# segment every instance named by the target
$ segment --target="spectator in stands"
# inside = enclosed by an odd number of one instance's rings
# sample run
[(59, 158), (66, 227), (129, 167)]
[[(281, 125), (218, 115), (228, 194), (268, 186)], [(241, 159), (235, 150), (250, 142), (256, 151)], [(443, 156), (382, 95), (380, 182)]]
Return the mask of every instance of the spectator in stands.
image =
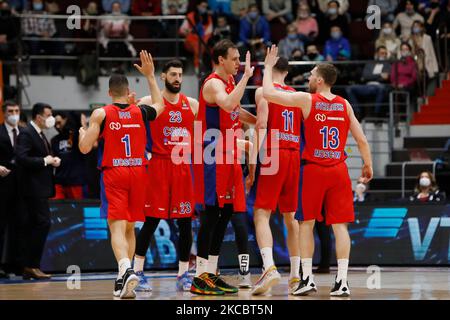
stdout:
[(374, 5), (378, 6), (381, 10), (381, 21), (384, 22), (393, 22), (395, 17), (395, 11), (398, 5), (398, 0), (369, 0), (368, 5), (369, 6)]
[(349, 1), (347, 0), (339, 0), (335, 1), (325, 0), (317, 0), (319, 7), (320, 11), (325, 14), (328, 14), (330, 6), (329, 7), (330, 2), (336, 2), (338, 5), (337, 10), (338, 8), (338, 12), (336, 12), (340, 15), (344, 15), (347, 13), (349, 6)]
[(327, 38), (330, 34), (331, 30), (333, 26), (338, 26), (345, 37), (348, 35), (348, 27), (349, 23), (346, 17), (339, 13), (340, 5), (338, 1), (330, 1), (328, 4), (328, 8), (325, 16), (320, 23), (319, 33), (322, 44)]
[(162, 14), (165, 15), (183, 15), (187, 13), (188, 5), (188, 0), (162, 0)]
[(231, 15), (231, 0), (208, 0), (209, 9), (216, 15)]
[(440, 192), (434, 176), (431, 172), (427, 171), (423, 171), (417, 178), (417, 182), (414, 191), (413, 195), (409, 198), (411, 202), (438, 202), (445, 201), (446, 197), (444, 193)]
[(107, 13), (111, 13), (115, 11), (114, 8), (113, 9), (115, 3), (119, 3), (121, 12), (122, 14), (126, 14), (130, 11), (131, 1), (132, 0), (102, 0), (102, 5), (103, 11)]
[[(312, 65), (295, 65), (295, 64), (290, 66), (290, 70), (286, 78), (286, 83), (293, 85), (302, 85), (306, 83), (308, 72), (312, 69)], [(293, 49), (291, 56), (287, 57), (291, 61), (304, 61), (304, 52), (300, 49)]]
[[(194, 65), (196, 73), (199, 73), (200, 59), (202, 58), (205, 47), (213, 33), (213, 20), (211, 15), (208, 11), (208, 2), (205, 0), (201, 0), (198, 4), (195, 10), (189, 13), (180, 28), (180, 33), (187, 38), (185, 38), (185, 49), (194, 54)], [(195, 25), (195, 29), (191, 27)]]
[(380, 33), (378, 38), (375, 43), (375, 47), (378, 48), (383, 46), (387, 48), (388, 54), (388, 59), (395, 59), (399, 56), (401, 41), (396, 35), (391, 23), (385, 22)]
[(86, 179), (85, 156), (79, 151), (78, 144), (78, 131), (81, 126), (80, 117), (73, 112), (58, 112), (55, 116), (55, 127), (59, 133), (51, 141), (53, 154), (61, 159), (61, 165), (55, 170), (55, 185), (56, 193), (54, 199), (83, 199), (83, 188), (86, 183)]
[(138, 16), (152, 16), (161, 15), (162, 11), (161, 10), (161, 0), (133, 0), (132, 4), (132, 8), (131, 11), (133, 15)]
[(252, 5), (256, 5), (256, 0), (236, 0), (231, 2), (231, 11), (234, 17), (241, 19), (242, 18), (246, 16), (248, 12), (248, 8)]
[(249, 50), (252, 52), (252, 56), (255, 57), (256, 53), (260, 52), (260, 49), (271, 45), (271, 34), (269, 24), (264, 16), (260, 15), (257, 5), (250, 5), (247, 16), (241, 19), (240, 23), (239, 40), (239, 45), (244, 51)]
[(265, 16), (268, 21), (271, 22), (274, 20), (278, 20), (285, 25), (291, 23), (294, 19), (292, 12), (292, 4), (290, 0), (262, 0), (262, 9)]
[(28, 0), (9, 0), (6, 2), (8, 2), (13, 12), (18, 13), (24, 10), (28, 7)]
[[(29, 17), (22, 19), (22, 31), (24, 36), (43, 39), (48, 39), (57, 37), (57, 30), (53, 19), (42, 17)], [(33, 55), (41, 54), (52, 55), (63, 55), (64, 47), (62, 43), (58, 41), (46, 41), (32, 40), (29, 41), (30, 53)], [(33, 0), (31, 4), (31, 9), (24, 12), (28, 14), (34, 14), (45, 15), (49, 13), (45, 9), (43, 0)], [(57, 75), (60, 73), (61, 61), (60, 59), (52, 59), (50, 65), (51, 63), (52, 74)], [(36, 74), (38, 70), (39, 61), (33, 60), (31, 62), (31, 73)]]
[(356, 203), (366, 202), (370, 196), (367, 194), (368, 186), (361, 178), (358, 178), (357, 183), (355, 188), (354, 193), (353, 201)]
[(287, 36), (279, 42), (279, 55), (288, 59), (291, 57), (294, 50), (299, 49), (303, 52), (304, 52), (304, 43), (300, 40), (298, 35), (297, 32), (295, 24), (291, 24), (287, 26)]
[[(423, 22), (415, 21), (413, 24), (411, 32), (411, 37), (409, 41), (415, 55), (424, 59), (424, 64), (422, 63), (419, 64), (419, 72), (426, 72), (426, 76), (430, 79), (434, 79), (439, 71), (438, 64), (436, 56), (432, 39), (430, 35), (426, 34)], [(433, 94), (434, 90), (429, 94)]]
[(440, 25), (445, 24), (446, 17), (450, 24), (450, 16), (446, 6), (440, 6), (440, 0), (430, 0), (430, 11), (426, 18), (426, 33), (431, 36), (434, 41), (436, 36), (436, 31)]
[(213, 32), (213, 36), (211, 37), (208, 45), (212, 48), (216, 43), (222, 40), (227, 39), (232, 40), (232, 36), (231, 27), (229, 24), (226, 16), (218, 16), (217, 19), (217, 24)]
[[(82, 28), (79, 32), (80, 38), (90, 38), (92, 39), (97, 37), (97, 20), (89, 19), (82, 19), (81, 24)], [(88, 54), (93, 52), (96, 48), (96, 42), (82, 42), (77, 44), (78, 51), (83, 54)], [(90, 16), (98, 16), (98, 7), (96, 1), (90, 1), (84, 9), (83, 7), (83, 14)]]
[(393, 23), (393, 27), (395, 31), (400, 25), (401, 31), (401, 36), (402, 41), (407, 41), (411, 34), (411, 29), (415, 20), (419, 21), (424, 22), (424, 17), (417, 12), (417, 2), (411, 0), (407, 0), (400, 4), (399, 7), (401, 12), (397, 14), (397, 15)]
[(395, 88), (407, 90), (411, 91), (415, 88), (416, 84), (417, 78), (416, 64), (412, 55), (412, 50), (411, 46), (407, 43), (402, 43), (400, 50), (401, 60), (394, 63), (391, 68), (391, 73), (390, 75), (391, 83)]
[(349, 41), (343, 35), (340, 26), (333, 26), (330, 33), (331, 37), (325, 44), (324, 55), (327, 61), (338, 61), (349, 60), (351, 56), (351, 49)]
[(11, 9), (7, 1), (0, 1), (0, 59), (8, 59), (12, 58), (15, 54), (17, 50), (17, 38), (19, 31), (19, 26), (16, 25), (17, 20), (11, 16)]
[(130, 22), (126, 14), (123, 14), (120, 2), (116, 1), (112, 5), (112, 10), (111, 14), (114, 18), (102, 20), (102, 28), (100, 36), (100, 42), (105, 50), (107, 56), (114, 57), (125, 57), (136, 56), (136, 51), (130, 41), (132, 37), (129, 33)]
[(306, 55), (304, 58), (305, 61), (313, 61), (318, 62), (323, 61), (326, 59), (320, 53), (316, 45), (312, 44), (310, 44), (309, 46), (308, 44), (306, 51)]
[(391, 64), (388, 60), (388, 52), (386, 48), (382, 46), (377, 48), (375, 60), (365, 64), (361, 79), (361, 84), (357, 84), (349, 86), (346, 86), (346, 93), (357, 117), (361, 114), (361, 109), (359, 106), (359, 97), (366, 97), (368, 96), (375, 97), (375, 115), (378, 117), (382, 116), (381, 112), (382, 110), (382, 104), (387, 88), (386, 84), (389, 82), (389, 77), (391, 70)]
[(309, 6), (306, 4), (300, 4), (297, 11), (297, 18), (295, 23), (297, 30), (297, 32), (301, 40), (307, 43), (313, 42), (317, 37), (319, 33), (319, 29), (318, 26), (317, 21), (311, 14)]
[(59, 14), (60, 12), (60, 7), (58, 2), (54, 0), (46, 0), (45, 3), (46, 11), (50, 14)]

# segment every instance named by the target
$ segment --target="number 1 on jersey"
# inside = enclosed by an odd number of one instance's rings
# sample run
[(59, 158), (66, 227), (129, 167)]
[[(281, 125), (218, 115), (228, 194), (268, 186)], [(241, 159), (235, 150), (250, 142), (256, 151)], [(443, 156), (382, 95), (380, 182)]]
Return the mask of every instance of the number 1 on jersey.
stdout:
[(125, 134), (125, 135), (126, 136), (122, 137), (121, 142), (123, 142), (125, 145), (125, 151), (126, 157), (131, 157), (131, 149), (130, 138), (129, 134)]

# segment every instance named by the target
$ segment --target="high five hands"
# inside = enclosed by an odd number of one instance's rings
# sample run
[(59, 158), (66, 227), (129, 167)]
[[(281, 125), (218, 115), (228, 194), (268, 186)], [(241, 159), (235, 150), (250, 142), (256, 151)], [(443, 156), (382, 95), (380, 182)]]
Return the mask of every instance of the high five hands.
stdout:
[(140, 54), (141, 66), (137, 65), (139, 64), (134, 64), (135, 68), (143, 75), (147, 77), (154, 76), (154, 73), (155, 69), (152, 57), (150, 53), (149, 53), (145, 50), (141, 50)]

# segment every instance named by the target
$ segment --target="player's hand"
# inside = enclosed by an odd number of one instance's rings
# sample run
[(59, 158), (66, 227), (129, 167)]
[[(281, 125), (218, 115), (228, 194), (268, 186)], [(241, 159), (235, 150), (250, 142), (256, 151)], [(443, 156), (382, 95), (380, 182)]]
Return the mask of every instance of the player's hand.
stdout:
[(154, 76), (154, 72), (155, 70), (153, 60), (151, 54), (146, 51), (147, 50), (142, 50), (140, 53), (141, 66), (137, 65), (139, 64), (134, 64), (134, 65), (138, 70), (140, 73), (147, 77), (152, 76)]
[(277, 55), (278, 55), (278, 49), (276, 45), (273, 45), (269, 48), (267, 48), (267, 52), (266, 57), (264, 62), (265, 68), (270, 67), (272, 68), (277, 62), (279, 58)]
[(252, 186), (253, 186), (255, 178), (256, 166), (256, 164), (250, 164), (248, 165), (249, 169), (249, 173), (246, 178), (245, 181), (246, 194), (247, 193), (249, 193)]
[(254, 67), (251, 67), (251, 55), (249, 51), (247, 51), (245, 61), (245, 66), (244, 77), (250, 78), (251, 77), (252, 77), (254, 71)]
[(373, 177), (373, 170), (372, 166), (370, 166), (366, 164), (364, 164), (362, 168), (361, 181), (364, 183), (368, 183)]
[(0, 177), (2, 177), (2, 178), (7, 176), (11, 171), (7, 168), (3, 166), (0, 166)]
[(136, 92), (131, 92), (128, 96), (128, 104), (133, 105), (138, 105), (140, 101), (140, 99), (137, 99), (136, 101)]

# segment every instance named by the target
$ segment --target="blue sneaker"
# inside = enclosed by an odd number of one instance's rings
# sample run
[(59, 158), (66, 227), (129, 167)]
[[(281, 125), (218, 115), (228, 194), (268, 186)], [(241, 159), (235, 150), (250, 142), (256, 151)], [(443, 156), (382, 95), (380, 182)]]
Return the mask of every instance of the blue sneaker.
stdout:
[(176, 286), (178, 291), (190, 291), (192, 285), (193, 277), (188, 274), (190, 273), (186, 272), (182, 275), (177, 277)]
[(137, 287), (136, 286), (135, 291), (140, 292), (147, 292), (152, 291), (152, 289), (149, 282), (147, 276), (146, 278), (143, 271), (140, 271), (135, 274), (139, 277), (139, 283)]

